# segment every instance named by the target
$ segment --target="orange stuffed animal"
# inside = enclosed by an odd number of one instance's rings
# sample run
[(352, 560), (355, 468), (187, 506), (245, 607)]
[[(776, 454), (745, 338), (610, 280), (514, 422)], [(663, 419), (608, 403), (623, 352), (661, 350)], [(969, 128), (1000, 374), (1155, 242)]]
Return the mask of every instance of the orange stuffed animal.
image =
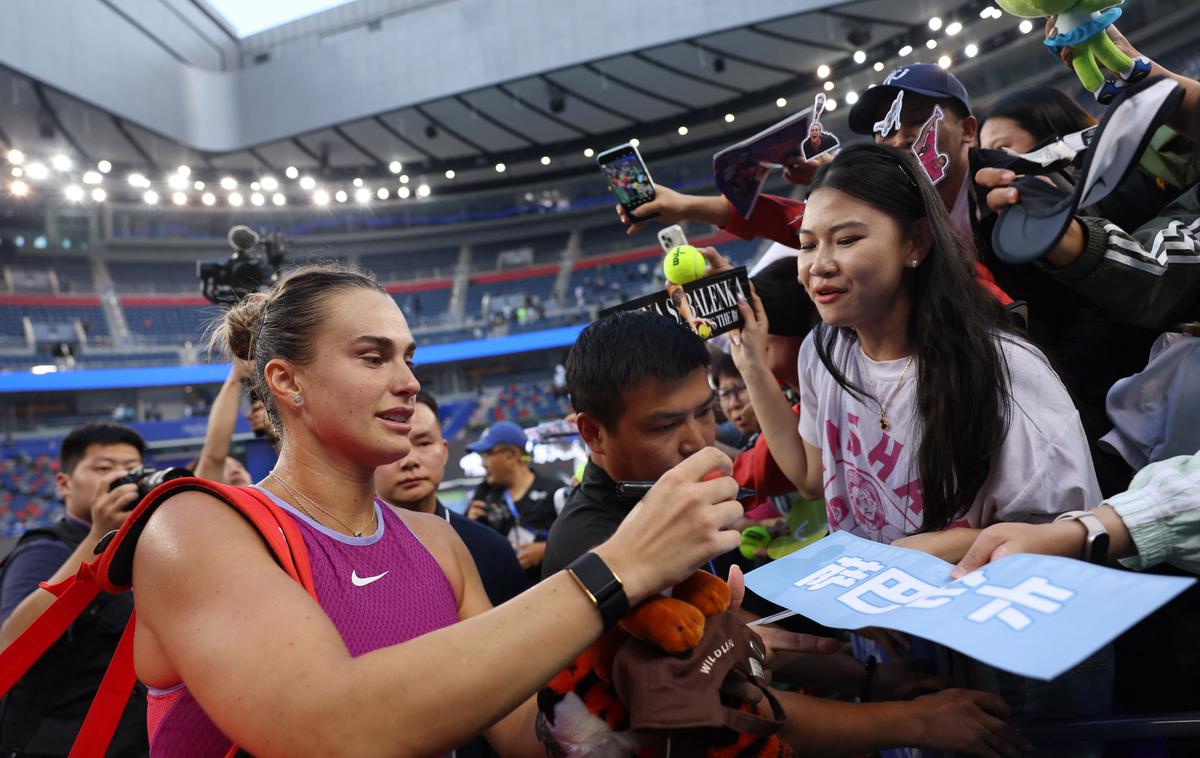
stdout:
[[(705, 619), (725, 612), (730, 606), (731, 595), (728, 583), (706, 572), (698, 571), (666, 595), (652, 597), (637, 605), (630, 613), (583, 652), (539, 692), (538, 732), (550, 755), (595, 758), (654, 755), (654, 742), (631, 732), (629, 711), (616, 694), (612, 681), (613, 661), (619, 648), (631, 637), (654, 644), (668, 654), (677, 655), (689, 652), (700, 642), (705, 630)], [(776, 736), (764, 740), (724, 729), (729, 744), (713, 741), (707, 752), (709, 756), (735, 755), (791, 756), (790, 747)], [(761, 743), (759, 752), (744, 752), (755, 741)], [(754, 712), (754, 705), (737, 704), (732, 706)]]

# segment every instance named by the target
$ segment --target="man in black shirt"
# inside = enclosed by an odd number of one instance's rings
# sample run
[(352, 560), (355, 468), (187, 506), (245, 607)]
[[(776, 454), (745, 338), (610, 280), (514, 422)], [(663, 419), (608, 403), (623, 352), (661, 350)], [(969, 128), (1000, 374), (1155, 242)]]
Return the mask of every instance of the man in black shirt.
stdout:
[(507, 538), (514, 548), (518, 560), (534, 583), (538, 580), (547, 537), (557, 515), (554, 504), (553, 494), (562, 484), (534, 470), (529, 463), (528, 440), (523, 429), (513, 422), (501, 422), (490, 427), (479, 441), (466, 447), (482, 455), (486, 478), (475, 491), (466, 516), (492, 527)]
[(411, 451), (405, 458), (377, 469), (375, 473), (375, 489), (380, 498), (395, 508), (427, 513), (446, 520), (455, 530), (472, 555), (491, 603), (498, 606), (528, 588), (529, 583), (508, 542), (494, 530), (449, 510), (438, 501), (437, 493), (442, 482), (449, 451), (438, 420), (436, 400), (423, 390), (417, 395), (414, 412), (410, 420)]
[(644, 312), (626, 312), (603, 319), (583, 330), (567, 359), (567, 385), (577, 416), (578, 430), (590, 449), (590, 458), (580, 485), (570, 496), (550, 533), (542, 568), (543, 578), (557, 571), (609, 537), (638, 501), (618, 498), (615, 481), (654, 481), (676, 464), (715, 442), (715, 397), (706, 377), (711, 357), (701, 338), (664, 317)]

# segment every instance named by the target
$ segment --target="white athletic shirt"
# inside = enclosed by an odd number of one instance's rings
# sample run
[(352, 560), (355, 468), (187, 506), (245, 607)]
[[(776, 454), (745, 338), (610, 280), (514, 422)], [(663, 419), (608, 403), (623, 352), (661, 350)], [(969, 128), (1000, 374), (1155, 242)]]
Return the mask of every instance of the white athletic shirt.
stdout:
[[(824, 490), (830, 526), (885, 544), (918, 530), (922, 522), (923, 496), (914, 456), (921, 437), (916, 405), (917, 358), (897, 386), (907, 358), (876, 363), (865, 356), (857, 343), (839, 339), (834, 349), (834, 362), (853, 383), (885, 401), (889, 430), (881, 429), (878, 404), (869, 396), (864, 403), (839, 386), (818, 358), (813, 332), (805, 339), (798, 357), (802, 411), (798, 430), (805, 442), (821, 450)], [(1065, 511), (1095, 508), (1102, 500), (1082, 424), (1066, 390), (1042, 353), (1027, 343), (1006, 337), (997, 337), (1008, 363), (1013, 406), (1007, 434), (992, 462), (992, 469), (969, 512), (953, 526), (983, 527), (1001, 521), (1044, 522)], [(960, 402), (972, 402), (968, 394)]]

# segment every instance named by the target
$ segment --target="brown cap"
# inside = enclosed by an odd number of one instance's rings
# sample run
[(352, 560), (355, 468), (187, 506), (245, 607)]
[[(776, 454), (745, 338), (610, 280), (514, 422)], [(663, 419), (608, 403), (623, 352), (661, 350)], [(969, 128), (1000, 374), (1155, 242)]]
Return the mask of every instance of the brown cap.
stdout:
[[(669, 655), (653, 644), (634, 639), (626, 640), (613, 660), (612, 683), (620, 699), (629, 708), (631, 729), (636, 732), (657, 732), (704, 728), (726, 728), (767, 738), (783, 729), (784, 714), (762, 677), (765, 648), (757, 634), (727, 612), (706, 619), (704, 635), (697, 646), (681, 656)], [(727, 678), (752, 683), (762, 691), (773, 712), (772, 717), (749, 713), (722, 702), (721, 689)]]

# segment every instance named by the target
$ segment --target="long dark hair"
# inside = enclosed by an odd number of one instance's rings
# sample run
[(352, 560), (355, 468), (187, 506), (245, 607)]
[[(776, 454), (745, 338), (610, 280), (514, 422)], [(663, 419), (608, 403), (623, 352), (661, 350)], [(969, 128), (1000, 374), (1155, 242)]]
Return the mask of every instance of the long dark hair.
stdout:
[(1066, 93), (1050, 86), (1040, 85), (1017, 90), (1001, 98), (988, 109), (981, 125), (989, 118), (1008, 118), (1033, 136), (1037, 144), (1052, 138), (1059, 138), (1080, 131), (1099, 122)]
[[(921, 432), (916, 461), (924, 495), (922, 531), (942, 530), (968, 511), (989, 474), (992, 459), (1007, 430), (1010, 410), (1008, 365), (996, 337), (1011, 330), (1001, 305), (975, 280), (975, 257), (956, 230), (938, 194), (909, 153), (874, 143), (850, 145), (814, 176), (809, 192), (832, 188), (866, 203), (893, 218), (903, 234), (912, 237), (920, 220), (927, 219), (932, 242), (930, 253), (918, 268), (905, 270), (903, 286), (910, 288), (912, 303), (907, 332), (916, 346), (917, 407)], [(841, 387), (862, 399), (868, 394), (850, 381), (833, 357), (838, 340), (857, 341), (854, 329), (819, 324), (813, 337), (820, 360)]]

